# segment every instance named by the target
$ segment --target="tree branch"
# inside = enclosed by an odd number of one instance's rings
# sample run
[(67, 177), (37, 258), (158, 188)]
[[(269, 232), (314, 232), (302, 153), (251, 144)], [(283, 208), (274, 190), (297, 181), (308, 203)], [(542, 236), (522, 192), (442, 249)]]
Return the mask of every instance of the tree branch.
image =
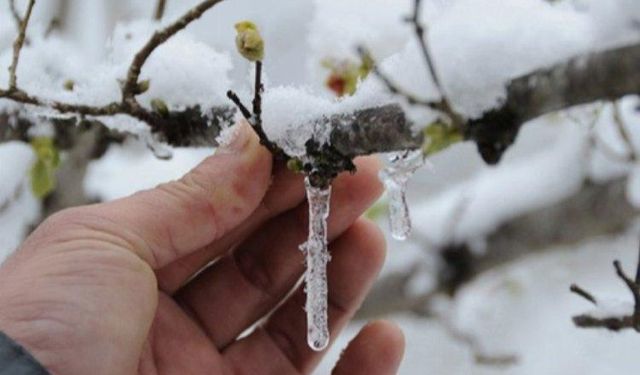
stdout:
[(21, 27), (22, 22), (22, 18), (19, 13), (17, 9), (16, 2), (16, 0), (8, 0), (9, 2), (10, 11), (15, 22), (18, 30), (19, 31)]
[[(15, 90), (17, 87), (17, 77), (16, 73), (21, 51), (25, 41), (27, 27), (32, 13), (33, 8), (35, 4), (35, 0), (30, 0), (24, 17), (21, 19), (18, 17), (20, 21), (18, 36), (15, 41), (13, 47), (13, 56), (11, 65), (9, 69), (9, 91)], [(15, 5), (12, 0), (12, 9), (15, 10)]]
[(154, 15), (154, 19), (158, 21), (160, 21), (163, 17), (165, 11), (166, 5), (166, 0), (157, 0), (156, 9), (155, 7)]
[[(508, 83), (506, 100), (501, 106), (465, 123), (463, 128), (466, 140), (475, 141), (481, 154), (488, 163), (497, 163), (505, 150), (513, 143), (523, 123), (544, 114), (578, 105), (601, 100), (611, 101), (632, 94), (640, 93), (640, 44), (628, 46), (581, 56), (545, 69), (538, 70)], [(415, 149), (423, 146), (424, 138), (422, 133), (415, 133), (403, 110), (398, 104), (391, 103), (386, 105), (363, 109), (354, 113), (339, 114), (327, 119), (322, 117), (316, 121), (329, 121), (335, 126), (330, 138), (332, 148), (326, 151), (343, 158), (376, 153)], [(71, 113), (89, 116), (110, 116), (116, 114), (126, 114), (149, 124), (153, 133), (159, 138), (176, 145), (204, 144), (215, 145), (215, 132), (210, 132), (208, 121), (192, 121), (188, 132), (179, 131), (169, 128), (172, 122), (155, 113), (145, 109), (135, 102), (125, 101), (98, 107), (49, 101), (29, 95), (21, 91), (0, 91), (0, 97), (27, 104), (52, 108), (62, 113)], [(137, 66), (145, 61), (160, 40), (164, 40), (220, 0), (211, 0), (201, 4), (164, 31), (157, 33), (137, 55), (131, 68), (128, 82), (132, 85), (136, 83), (140, 70)], [(219, 107), (214, 111), (226, 114), (221, 121), (231, 121), (235, 110), (231, 107)], [(199, 136), (195, 142), (185, 138), (194, 133)], [(202, 134), (212, 135), (211, 139), (205, 140), (200, 138)]]
[(177, 20), (162, 30), (156, 31), (145, 45), (134, 57), (128, 71), (126, 79), (122, 87), (122, 96), (123, 102), (130, 102), (135, 103), (135, 96), (137, 92), (138, 81), (141, 70), (146, 61), (156, 48), (165, 42), (174, 35), (185, 28), (192, 22), (201, 17), (204, 13), (215, 5), (223, 0), (208, 0), (202, 2), (190, 10)]

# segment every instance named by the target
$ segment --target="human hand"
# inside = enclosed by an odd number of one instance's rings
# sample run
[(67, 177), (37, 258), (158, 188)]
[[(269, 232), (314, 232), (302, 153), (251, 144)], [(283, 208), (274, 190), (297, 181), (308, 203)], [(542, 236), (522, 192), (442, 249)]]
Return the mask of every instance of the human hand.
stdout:
[[(66, 210), (47, 219), (0, 268), (0, 329), (26, 348), (53, 374), (303, 374), (310, 373), (324, 355), (307, 348), (303, 290), (300, 286), (288, 297), (303, 272), (303, 256), (298, 247), (307, 234), (307, 211), (301, 177), (277, 166), (272, 176), (271, 157), (246, 125), (240, 125), (234, 139), (180, 180), (112, 202)], [(384, 261), (384, 238), (374, 225), (358, 217), (382, 192), (377, 178), (378, 164), (374, 159), (360, 159), (356, 176), (342, 175), (334, 183), (329, 224), (330, 248), (333, 258), (328, 267), (329, 287), (329, 315), (332, 338), (346, 325), (360, 305)], [(402, 333), (391, 323), (377, 322), (366, 326), (345, 350), (334, 374), (394, 374), (399, 366), (404, 346)], [(259, 327), (243, 338), (240, 334), (265, 317)]]

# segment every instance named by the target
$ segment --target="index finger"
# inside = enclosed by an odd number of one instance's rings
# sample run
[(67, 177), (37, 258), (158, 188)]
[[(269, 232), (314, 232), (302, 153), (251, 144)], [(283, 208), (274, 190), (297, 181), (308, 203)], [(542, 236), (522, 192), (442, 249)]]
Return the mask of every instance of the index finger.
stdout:
[(197, 250), (221, 237), (243, 221), (255, 210), (268, 188), (271, 174), (272, 158), (248, 125), (244, 123), (238, 125), (232, 140), (229, 144), (220, 147), (214, 155), (209, 157), (179, 180), (167, 183), (150, 190), (137, 193), (129, 197), (102, 204), (73, 209), (59, 215), (57, 219), (64, 225), (75, 225), (106, 233), (124, 242), (126, 247), (137, 254), (154, 269), (160, 268)]

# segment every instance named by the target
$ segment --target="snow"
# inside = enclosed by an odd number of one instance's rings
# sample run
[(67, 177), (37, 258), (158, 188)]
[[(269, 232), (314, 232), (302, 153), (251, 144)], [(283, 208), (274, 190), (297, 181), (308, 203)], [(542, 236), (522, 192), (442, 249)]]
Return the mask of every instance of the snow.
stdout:
[[(27, 92), (45, 99), (100, 106), (121, 100), (120, 82), (125, 78), (134, 55), (159, 26), (149, 20), (117, 25), (111, 38), (107, 44), (107, 54), (101, 63), (92, 63), (75, 44), (55, 34), (47, 38), (33, 37), (31, 44), (23, 49), (18, 70), (18, 83)], [(150, 107), (150, 100), (157, 98), (161, 99), (172, 109), (179, 109), (189, 106), (200, 105), (203, 109), (229, 105), (225, 92), (231, 85), (228, 74), (232, 67), (228, 52), (220, 52), (186, 33), (179, 33), (160, 47), (150, 56), (141, 73), (140, 80), (150, 79), (150, 89), (137, 97), (145, 107)], [(147, 126), (137, 120), (120, 115), (115, 117), (100, 117), (101, 121), (115, 129), (141, 134)], [(0, 53), (0, 64), (9, 66), (12, 55), (11, 49), (7, 48)], [(36, 110), (29, 108), (32, 114), (55, 116), (54, 112), (44, 109)], [(8, 82), (8, 71), (3, 68), (0, 72), (0, 82)], [(73, 91), (64, 90), (63, 85), (68, 80), (75, 82)], [(0, 103), (0, 108), (12, 104)]]
[(141, 190), (152, 188), (162, 183), (179, 178), (202, 161), (206, 157), (212, 154), (213, 150), (208, 148), (192, 149), (173, 149), (173, 159), (168, 161), (156, 159), (148, 150), (144, 142), (130, 140), (121, 145), (112, 146), (102, 158), (91, 163), (88, 169), (85, 181), (85, 190), (89, 196), (108, 201), (120, 198), (134, 193)]
[(309, 87), (299, 87), (286, 86), (269, 88), (265, 93), (263, 99), (263, 127), (269, 139), (275, 142), (291, 156), (300, 157), (306, 154), (306, 142), (312, 138), (322, 144), (328, 142), (331, 130), (329, 119), (332, 115), (339, 114), (348, 115), (360, 109), (385, 103), (386, 95), (377, 90), (365, 88), (355, 95), (341, 100), (315, 95)]
[[(30, 146), (17, 142), (8, 142), (0, 145), (0, 158), (4, 167), (0, 168), (0, 263), (19, 246), (27, 229), (27, 225), (36, 219), (39, 213), (39, 205), (31, 193), (28, 175), (31, 166), (35, 158)], [(12, 168), (7, 168), (8, 164)]]
[[(592, 239), (584, 242), (545, 251), (542, 255), (529, 256), (507, 266), (487, 273), (468, 285), (454, 301), (451, 317), (457, 330), (472, 335), (487, 354), (511, 354), (517, 356), (518, 361), (514, 366), (501, 367), (483, 366), (475, 363), (474, 356), (470, 349), (452, 336), (441, 324), (431, 319), (411, 314), (396, 314), (385, 318), (391, 319), (403, 329), (406, 339), (405, 358), (398, 374), (505, 375), (558, 375), (570, 373), (597, 375), (636, 372), (640, 367), (637, 360), (637, 334), (631, 330), (615, 333), (599, 330), (579, 330), (572, 324), (571, 317), (583, 313), (590, 308), (587, 302), (569, 292), (569, 285), (575, 282), (599, 296), (607, 296), (612, 300), (626, 301), (627, 306), (632, 299), (629, 292), (616, 276), (611, 265), (612, 260), (618, 258), (625, 264), (635, 264), (637, 257), (637, 226), (626, 234)], [(350, 325), (344, 334), (340, 335), (315, 374), (327, 374), (348, 342), (366, 322), (359, 321)], [(413, 257), (394, 245), (388, 255), (389, 261), (399, 263), (404, 258), (413, 261)]]
[(629, 174), (627, 187), (626, 191), (627, 193), (627, 197), (630, 203), (636, 208), (640, 208), (640, 166), (635, 166)]
[[(151, 84), (149, 90), (137, 98), (148, 107), (151, 99), (160, 98), (170, 106), (179, 108), (187, 106), (199, 105), (205, 108), (230, 104), (225, 94), (231, 85), (228, 75), (232, 67), (229, 54), (233, 51), (219, 52), (207, 44), (199, 40), (188, 33), (179, 33), (161, 46), (150, 56), (141, 73), (140, 80), (150, 79)], [(149, 21), (138, 21), (128, 24), (119, 24), (116, 28), (110, 43), (113, 49), (111, 57), (113, 65), (122, 65), (127, 69), (133, 56), (149, 38), (158, 25)]]
[(496, 229), (499, 225), (523, 213), (556, 203), (578, 191), (586, 175), (585, 159), (588, 143), (585, 130), (576, 125), (569, 125), (558, 130), (556, 144), (546, 145), (547, 149), (522, 160), (506, 161), (494, 168), (485, 169), (467, 183), (454, 186), (418, 205), (413, 210), (416, 232), (435, 245), (443, 245), (450, 241), (465, 242), (480, 238)]
[(627, 299), (615, 298), (600, 299), (596, 297), (598, 302), (596, 308), (585, 312), (584, 314), (591, 316), (597, 319), (612, 318), (621, 318), (627, 316), (633, 315), (634, 309), (634, 302), (628, 298)]
[(560, 9), (546, 2), (537, 0), (504, 1), (500, 0), (477, 1), (473, 0), (459, 0), (431, 25), (428, 38), (436, 68), (447, 95), (451, 98), (456, 109), (470, 117), (476, 117), (486, 110), (493, 107), (505, 98), (505, 83), (513, 78), (572, 56), (593, 47), (589, 35), (588, 15), (569, 9)]

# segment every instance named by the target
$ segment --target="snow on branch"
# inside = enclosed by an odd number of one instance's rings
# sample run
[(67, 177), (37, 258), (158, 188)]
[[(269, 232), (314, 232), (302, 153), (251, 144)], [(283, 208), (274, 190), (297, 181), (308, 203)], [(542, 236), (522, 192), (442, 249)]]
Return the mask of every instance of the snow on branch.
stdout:
[[(465, 138), (476, 142), (480, 153), (487, 162), (496, 163), (503, 153), (514, 141), (522, 124), (539, 116), (578, 105), (603, 100), (612, 100), (640, 92), (640, 44), (628, 46), (577, 57), (549, 68), (539, 70), (513, 80), (507, 86), (507, 98), (501, 106), (484, 113), (481, 117), (468, 120), (464, 125)], [(224, 106), (213, 109), (213, 116), (207, 116), (207, 111), (199, 108), (172, 112), (166, 117), (137, 105), (131, 105), (126, 101), (98, 107), (49, 101), (35, 97), (18, 90), (0, 90), (0, 97), (26, 104), (49, 107), (61, 113), (89, 116), (109, 116), (124, 114), (140, 119), (147, 123), (160, 140), (176, 146), (189, 146), (216, 145), (215, 139), (220, 127), (232, 123), (236, 109)], [(400, 104), (391, 103), (347, 113), (335, 114), (324, 119), (319, 118), (314, 121), (329, 121), (333, 128), (329, 138), (333, 151), (345, 157), (420, 148), (424, 140), (423, 134), (413, 132), (414, 127)], [(137, 82), (138, 68), (132, 68), (129, 82)], [(175, 121), (188, 119), (187, 125)], [(193, 16), (193, 10), (187, 14)], [(130, 97), (128, 93), (123, 98)]]
[[(205, 130), (211, 123), (199, 108), (193, 107), (181, 112), (167, 114), (149, 110), (141, 106), (135, 97), (145, 91), (149, 83), (139, 82), (139, 76), (143, 66), (151, 54), (161, 45), (192, 22), (201, 17), (204, 13), (223, 0), (212, 0), (204, 1), (188, 11), (181, 17), (163, 29), (154, 33), (142, 48), (135, 55), (129, 67), (126, 78), (122, 85), (122, 101), (100, 106), (95, 106), (53, 101), (31, 95), (18, 87), (16, 72), (20, 55), (25, 39), (29, 20), (35, 1), (30, 0), (25, 17), (20, 19), (20, 30), (14, 44), (13, 59), (10, 68), (10, 77), (8, 89), (4, 90), (0, 89), (0, 98), (8, 99), (15, 102), (40, 107), (50, 108), (62, 114), (67, 114), (85, 116), (114, 116), (120, 114), (128, 115), (146, 123), (150, 126), (152, 132), (162, 134), (167, 141), (171, 142), (174, 129), (184, 125), (174, 120), (194, 119), (193, 111), (201, 112), (199, 118), (201, 131)], [(183, 143), (177, 140), (177, 144)]]
[[(629, 46), (588, 54), (542, 69), (512, 80), (507, 86), (505, 100), (496, 108), (490, 109), (477, 118), (461, 119), (460, 129), (465, 139), (476, 142), (481, 155), (489, 163), (497, 163), (504, 152), (514, 141), (522, 124), (541, 115), (586, 103), (602, 100), (611, 100), (640, 92), (640, 43)], [(119, 115), (127, 115), (147, 124), (156, 139), (177, 146), (191, 146), (216, 145), (216, 137), (220, 129), (234, 122), (237, 110), (231, 106), (217, 104), (207, 108), (195, 105), (177, 110), (160, 111), (143, 107), (136, 99), (149, 84), (139, 80), (141, 69), (153, 51), (222, 0), (209, 0), (200, 3), (168, 26), (154, 33), (134, 57), (121, 88), (121, 100), (98, 106), (63, 102), (39, 97), (10, 85), (7, 90), (0, 89), (0, 97), (14, 102), (51, 109), (63, 114), (101, 122), (101, 118)], [(293, 119), (301, 123), (293, 127), (304, 127), (312, 123), (321, 123), (330, 125), (329, 137), (309, 143), (315, 149), (306, 151), (322, 154), (328, 160), (345, 160), (361, 155), (421, 148), (426, 136), (419, 130), (423, 124), (412, 124), (401, 97), (394, 101), (393, 97), (386, 102), (362, 103), (358, 108), (317, 114), (317, 118)], [(415, 15), (407, 20), (413, 23), (419, 36), (425, 31)], [(17, 123), (21, 112), (5, 113)], [(12, 131), (5, 131), (0, 140), (15, 139), (15, 135), (5, 138)], [(21, 24), (26, 29), (28, 18), (24, 17)], [(430, 65), (430, 70), (434, 75), (436, 70)], [(18, 49), (14, 60), (20, 55)], [(346, 168), (350, 164), (340, 163)], [(426, 43), (424, 49), (428, 55)]]

